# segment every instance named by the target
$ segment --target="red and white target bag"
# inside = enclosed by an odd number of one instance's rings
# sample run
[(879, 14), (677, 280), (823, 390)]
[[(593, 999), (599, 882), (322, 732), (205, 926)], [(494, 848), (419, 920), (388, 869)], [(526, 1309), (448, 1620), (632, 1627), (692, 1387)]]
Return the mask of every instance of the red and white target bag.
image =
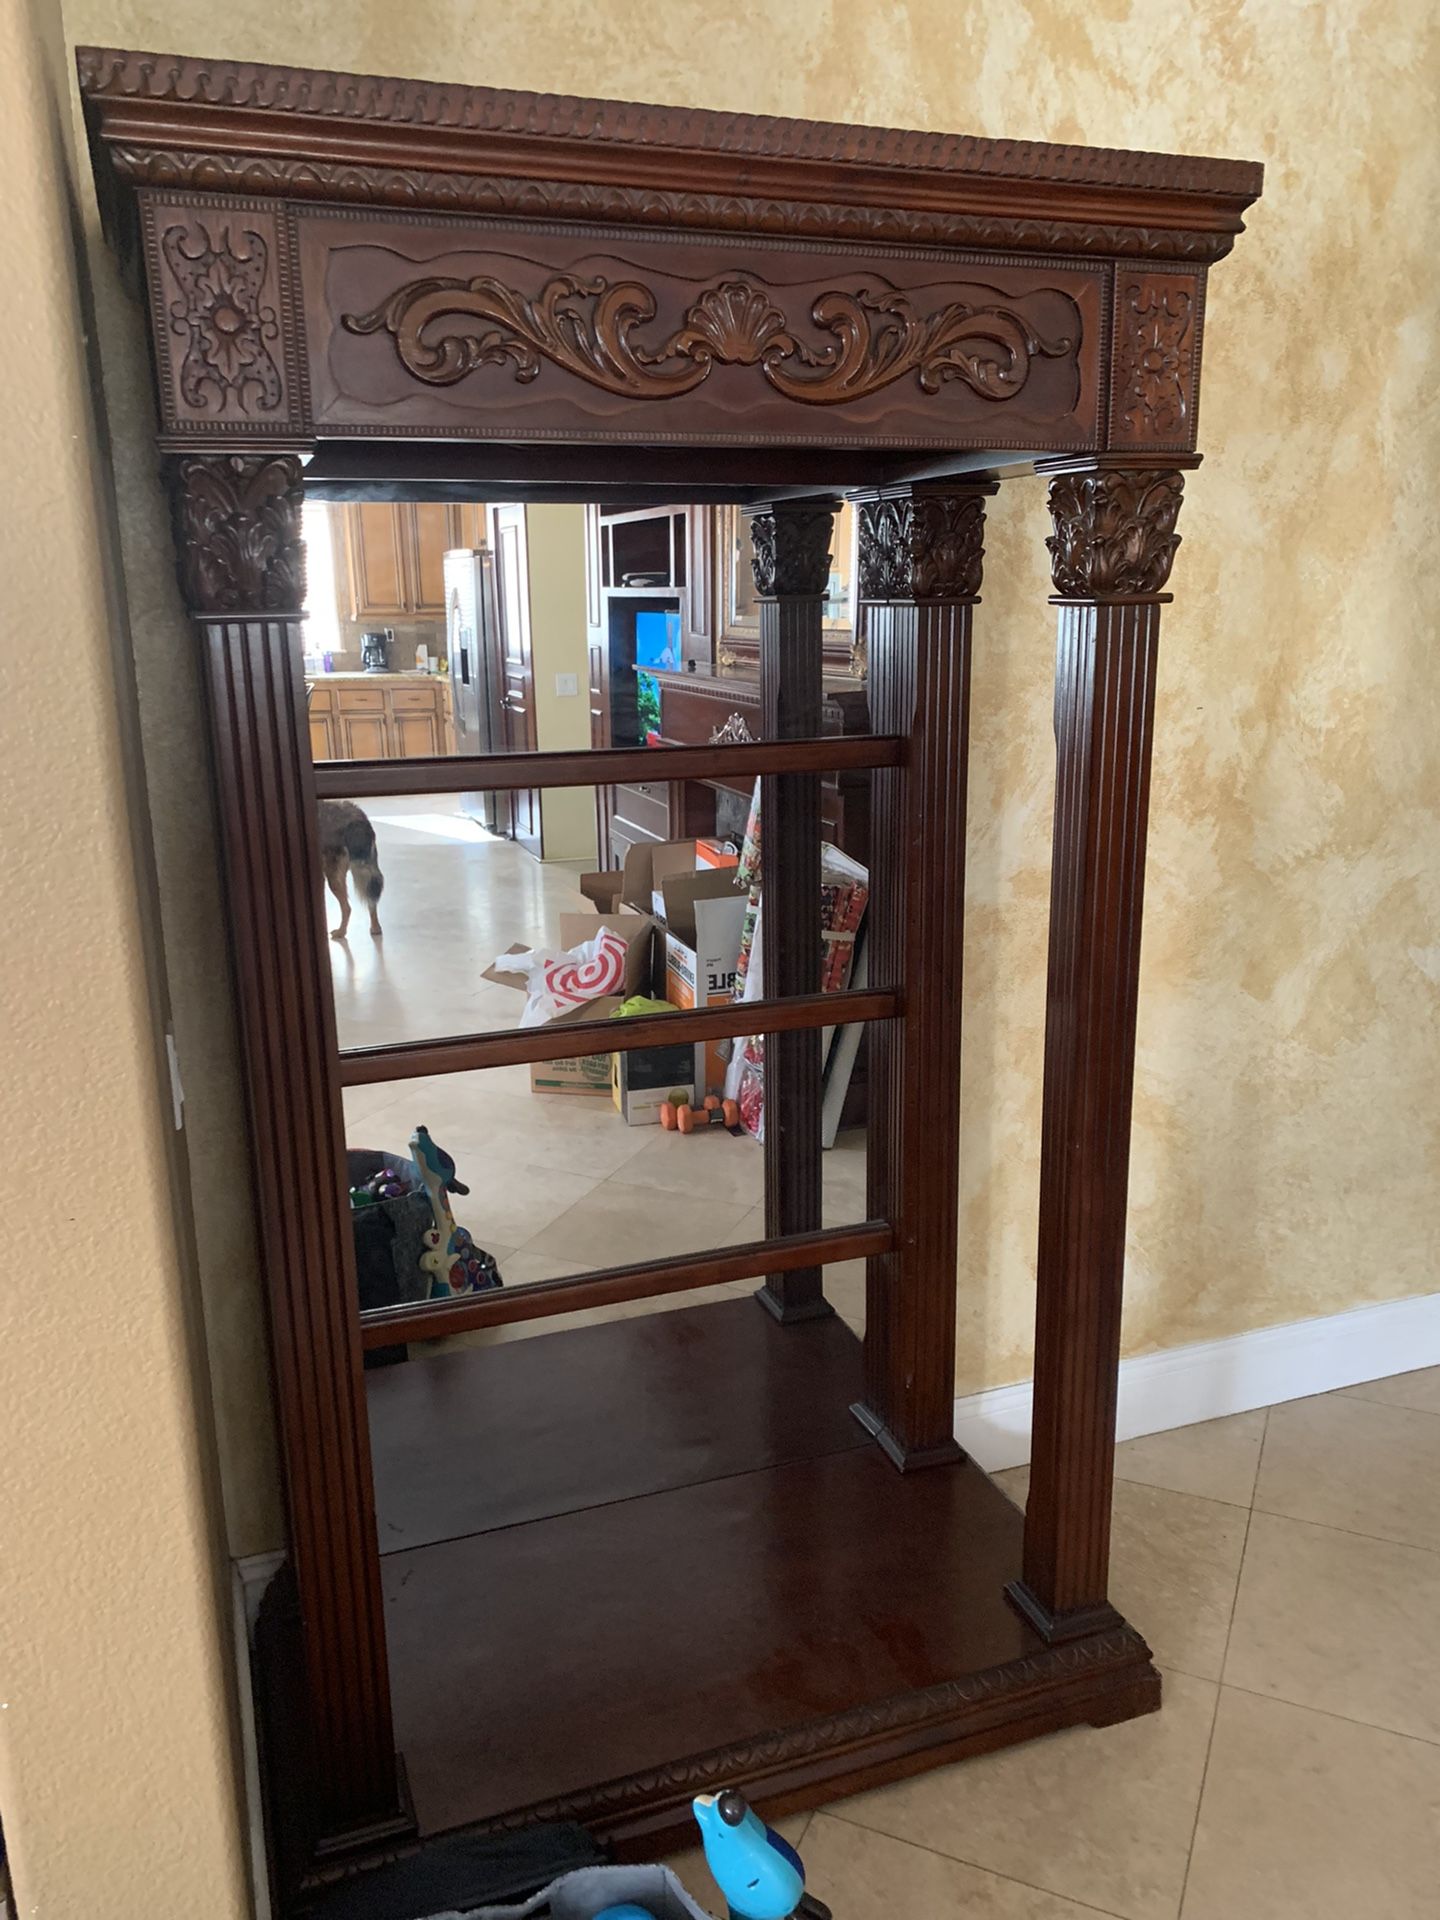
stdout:
[(606, 926), (590, 940), (567, 950), (537, 949), (498, 955), (493, 970), (523, 974), (527, 995), (524, 1013), (519, 1024), (523, 1027), (544, 1024), (590, 1000), (623, 991), (628, 941)]

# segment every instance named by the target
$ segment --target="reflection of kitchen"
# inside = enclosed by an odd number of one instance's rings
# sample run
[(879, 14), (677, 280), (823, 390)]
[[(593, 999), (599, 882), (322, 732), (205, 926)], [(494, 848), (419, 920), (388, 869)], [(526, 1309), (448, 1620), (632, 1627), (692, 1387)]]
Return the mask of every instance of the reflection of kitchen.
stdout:
[[(303, 646), (312, 752), (315, 760), (411, 758), (489, 749), (493, 742), (457, 742), (456, 692), (460, 698), (459, 732), (466, 732), (466, 692), (475, 680), (447, 630), (447, 605), (456, 598), (458, 569), (468, 556), (472, 583), (479, 576), (478, 555), (486, 546), (484, 506), (406, 502), (324, 503), (309, 500), (304, 509), (308, 594)], [(485, 699), (469, 719), (490, 715), (492, 701)]]
[[(759, 604), (753, 592), (749, 527), (739, 508), (710, 506), (518, 505), (306, 501), (308, 595), (304, 643), (312, 750), (316, 759), (385, 759), (707, 742), (760, 737)], [(714, 836), (739, 842), (749, 807), (751, 786), (713, 779), (505, 793), (458, 793), (445, 804), (542, 858), (620, 867), (630, 846)], [(865, 639), (855, 617), (854, 510), (847, 504), (837, 517), (824, 619), (822, 733), (867, 731)], [(868, 862), (869, 775), (841, 773), (821, 780), (824, 835), (863, 864)]]

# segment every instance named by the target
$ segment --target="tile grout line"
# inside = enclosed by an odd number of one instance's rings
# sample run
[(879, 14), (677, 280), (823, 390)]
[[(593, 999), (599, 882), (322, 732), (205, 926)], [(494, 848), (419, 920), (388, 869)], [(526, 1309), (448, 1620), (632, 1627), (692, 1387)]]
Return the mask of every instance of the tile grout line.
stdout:
[(1190, 1838), (1188, 1843), (1177, 1911), (1177, 1920), (1182, 1920), (1187, 1896), (1195, 1846), (1202, 1812), (1224, 1684), (1224, 1676), (1244, 1572), (1253, 1512), (1254, 1491), (1258, 1487), (1268, 1433), (1269, 1411), (1267, 1407), (1252, 1490), (1252, 1504), (1247, 1513), (1244, 1536), (1222, 1653), (1220, 1678), (1216, 1685), (1215, 1697)]
[(1232, 1500), (1223, 1499), (1212, 1494), (1199, 1494), (1186, 1490), (1160, 1485), (1152, 1481), (1134, 1479), (1117, 1470), (1114, 1477), (1118, 1481), (1128, 1485), (1148, 1488), (1153, 1491), (1171, 1494), (1177, 1497), (1203, 1500), (1218, 1505), (1223, 1505), (1242, 1512), (1250, 1512), (1250, 1504)]
[(1250, 1687), (1226, 1681), (1219, 1683), (1223, 1688), (1267, 1703), (1281, 1705), (1293, 1710), (1311, 1713), (1348, 1725), (1379, 1733), (1388, 1737), (1440, 1748), (1440, 1735), (1426, 1735), (1341, 1713), (1329, 1707), (1318, 1706), (1311, 1702), (1293, 1699), (1283, 1695), (1261, 1693)]
[(1342, 1527), (1330, 1522), (1266, 1507), (1258, 1506), (1251, 1510), (1268, 1518), (1277, 1518), (1299, 1525), (1308, 1526), (1358, 1539), (1440, 1557), (1440, 1546), (1431, 1546), (1415, 1541), (1398, 1539), (1392, 1535), (1365, 1533), (1353, 1528)]
[(1104, 1920), (1125, 1920), (1112, 1910), (1100, 1908), (1071, 1894), (1060, 1893), (1054, 1888), (1006, 1874), (967, 1857), (951, 1854), (922, 1842), (888, 1832), (836, 1811), (834, 1805), (820, 1808), (815, 1811), (867, 1835), (911, 1848), (951, 1864), (958, 1864), (996, 1879), (1067, 1902), (1086, 1912), (1104, 1916)]
[[(1440, 1419), (1440, 1409), (1408, 1406), (1366, 1394), (1363, 1390), (1364, 1385), (1383, 1384), (1378, 1381), (1363, 1383), (1359, 1386), (1334, 1390), (1337, 1396), (1362, 1400), (1367, 1404), (1382, 1406), (1394, 1411), (1420, 1413), (1435, 1419)], [(1405, 1375), (1383, 1376), (1385, 1383)], [(1413, 1371), (1429, 1371), (1429, 1369), (1416, 1369)]]

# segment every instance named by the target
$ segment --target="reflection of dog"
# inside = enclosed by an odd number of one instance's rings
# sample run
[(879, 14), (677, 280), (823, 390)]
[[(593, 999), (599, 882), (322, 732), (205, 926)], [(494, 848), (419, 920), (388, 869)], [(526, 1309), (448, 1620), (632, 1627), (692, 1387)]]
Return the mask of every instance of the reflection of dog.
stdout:
[(385, 882), (379, 866), (375, 834), (369, 818), (361, 808), (348, 801), (320, 801), (318, 810), (321, 864), (326, 883), (341, 907), (341, 925), (330, 934), (337, 941), (345, 939), (351, 911), (346, 876), (354, 874), (357, 891), (369, 908), (371, 936), (382, 935), (377, 909)]

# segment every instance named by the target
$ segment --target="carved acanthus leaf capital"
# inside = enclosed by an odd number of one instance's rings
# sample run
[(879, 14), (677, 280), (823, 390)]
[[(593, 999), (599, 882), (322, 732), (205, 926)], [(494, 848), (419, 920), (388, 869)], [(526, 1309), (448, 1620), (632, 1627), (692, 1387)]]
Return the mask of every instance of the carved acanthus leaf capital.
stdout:
[(756, 593), (763, 598), (799, 595), (825, 595), (829, 584), (834, 513), (830, 507), (792, 506), (787, 504), (752, 513), (750, 519), (753, 553), (753, 574)]
[(180, 587), (190, 611), (203, 615), (239, 616), (298, 612), (305, 596), (304, 549), (301, 535), (302, 467), (296, 455), (230, 455), (183, 456), (171, 464), (172, 501)]
[(1052, 557), (1052, 575), (1057, 595), (1079, 599), (1143, 597), (1163, 591), (1180, 538), (1175, 530), (1183, 491), (1183, 473), (1174, 470), (1104, 468), (1091, 471), (1054, 475), (1050, 484), (1049, 505), (1055, 531), (1045, 542)]
[(859, 596), (862, 601), (972, 599), (980, 590), (983, 560), (984, 496), (976, 491), (895, 496), (862, 502), (859, 513)]

